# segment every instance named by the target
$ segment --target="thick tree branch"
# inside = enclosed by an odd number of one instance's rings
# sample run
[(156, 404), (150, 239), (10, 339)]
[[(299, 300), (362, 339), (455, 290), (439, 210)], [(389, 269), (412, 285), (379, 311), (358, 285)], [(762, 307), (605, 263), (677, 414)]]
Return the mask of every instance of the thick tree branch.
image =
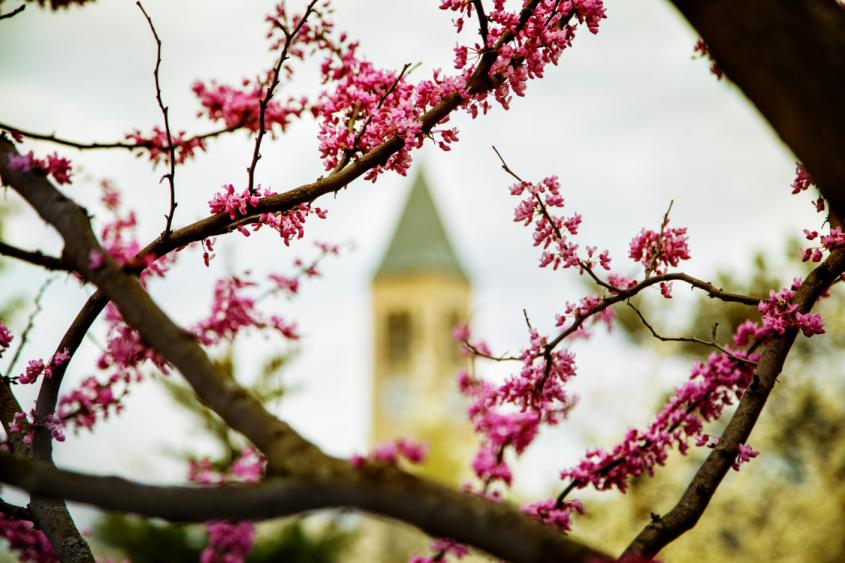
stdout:
[(116, 477), (101, 477), (59, 470), (44, 464), (18, 459), (0, 452), (0, 480), (35, 494), (62, 498), (95, 505), (101, 508), (164, 518), (173, 521), (204, 521), (210, 519), (259, 520), (319, 509), (349, 507), (409, 523), (436, 537), (451, 537), (458, 541), (479, 547), (496, 557), (516, 563), (536, 563), (554, 561), (584, 562), (602, 560), (602, 554), (568, 539), (551, 529), (529, 519), (511, 507), (457, 491), (411, 476), (391, 467), (368, 467), (358, 471), (345, 464), (340, 470), (330, 475), (316, 475), (291, 479), (271, 478), (253, 485), (227, 485), (210, 488), (186, 487), (159, 487), (139, 484)]
[[(784, 335), (771, 340), (764, 348), (751, 384), (744, 393), (737, 409), (721, 436), (716, 446), (699, 469), (676, 506), (663, 517), (653, 519), (635, 539), (624, 554), (653, 557), (666, 545), (694, 526), (707, 506), (714, 493), (736, 458), (739, 445), (746, 443), (782, 368), (797, 334), (796, 328), (786, 330)], [(801, 313), (809, 312), (817, 300), (845, 271), (845, 248), (838, 248), (807, 277), (795, 294), (793, 303), (797, 304)]]
[(839, 216), (845, 216), (845, 160), (841, 156), (845, 145), (845, 113), (842, 109), (842, 101), (845, 97), (845, 9), (834, 0), (748, 0), (739, 4), (732, 0), (671, 0), (702, 37), (719, 67), (743, 91), (812, 174), (819, 189)]

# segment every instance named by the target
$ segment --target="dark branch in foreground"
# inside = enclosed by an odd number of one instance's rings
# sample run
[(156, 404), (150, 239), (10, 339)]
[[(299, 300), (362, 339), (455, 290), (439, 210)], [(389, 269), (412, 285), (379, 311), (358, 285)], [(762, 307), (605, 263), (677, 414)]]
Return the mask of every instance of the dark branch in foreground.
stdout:
[(479, 546), (492, 555), (515, 563), (538, 563), (552, 561), (582, 562), (603, 560), (606, 556), (571, 540), (553, 530), (527, 518), (514, 508), (450, 489), (403, 473), (395, 468), (374, 466), (355, 471), (345, 463), (338, 472), (295, 479), (271, 478), (253, 485), (228, 485), (206, 488), (173, 486), (163, 487), (145, 485), (114, 477), (94, 476), (56, 469), (44, 464), (17, 459), (8, 454), (0, 453), (0, 480), (40, 496), (65, 498), (98, 506), (102, 508), (164, 518), (173, 521), (204, 521), (209, 519), (258, 520), (295, 514), (318, 509), (349, 507), (407, 522), (436, 537), (450, 537), (463, 543)]
[[(708, 456), (673, 509), (662, 517), (655, 518), (647, 525), (626, 550), (625, 555), (640, 555), (652, 558), (664, 547), (696, 524), (722, 480), (730, 469), (736, 457), (739, 445), (746, 443), (782, 368), (797, 334), (796, 328), (786, 330), (784, 335), (771, 340), (764, 348), (751, 384), (745, 391), (737, 409), (718, 441), (717, 445)], [(795, 294), (793, 301), (802, 313), (809, 312), (817, 300), (845, 271), (845, 248), (838, 248), (807, 277)]]
[(740, 10), (735, 0), (671, 0), (701, 36), (719, 67), (747, 96), (812, 174), (819, 189), (839, 216), (845, 216), (845, 161), (842, 157), (842, 149), (845, 145), (845, 113), (842, 109), (842, 101), (845, 97), (845, 10), (836, 0), (745, 0)]

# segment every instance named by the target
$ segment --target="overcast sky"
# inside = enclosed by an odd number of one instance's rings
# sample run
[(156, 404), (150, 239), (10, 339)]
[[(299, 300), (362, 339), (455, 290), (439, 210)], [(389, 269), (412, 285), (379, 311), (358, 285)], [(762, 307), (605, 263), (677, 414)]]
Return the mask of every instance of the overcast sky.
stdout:
[[(710, 75), (707, 62), (691, 58), (696, 35), (666, 1), (607, 0), (608, 16), (597, 37), (582, 31), (571, 50), (507, 112), (498, 109), (475, 121), (459, 116), (460, 142), (448, 153), (429, 148), (416, 155), (414, 169), (424, 165), (445, 224), (474, 282), (473, 325), (499, 350), (515, 350), (526, 341), (521, 309), (526, 308), (536, 326), (549, 328), (566, 300), (576, 300), (584, 289), (572, 275), (538, 270), (529, 231), (510, 222), (515, 201), (490, 146), (494, 143), (518, 173), (533, 180), (556, 173), (561, 179), (568, 212), (579, 211), (585, 217), (580, 242), (610, 249), (617, 268), (634, 272), (626, 258), (628, 241), (642, 227), (656, 228), (670, 200), (674, 200), (672, 224), (688, 227), (693, 258), (684, 269), (706, 279), (719, 267), (742, 271), (749, 255), (759, 247), (779, 251), (786, 237), (819, 222), (805, 199), (789, 195), (795, 159), (735, 87)], [(324, 278), (307, 283), (299, 300), (276, 307), (298, 323), (303, 336), (300, 353), (285, 377), (299, 389), (277, 412), (307, 436), (337, 455), (360, 451), (366, 443), (371, 342), (369, 284), (409, 187), (409, 179), (388, 173), (375, 185), (358, 180), (337, 197), (319, 201), (330, 212), (328, 221), (308, 223), (306, 239), (286, 249), (273, 235), (246, 241), (236, 234), (221, 242), (212, 274), (249, 269), (257, 273), (288, 270), (294, 257), (312, 255), (311, 241), (352, 242), (356, 249), (326, 264)], [(22, 15), (0, 23), (0, 122), (80, 140), (117, 140), (134, 127), (146, 131), (161, 121), (151, 78), (156, 51), (145, 20), (131, 0), (113, 0), (54, 14), (29, 5)], [(210, 126), (195, 117), (197, 107), (189, 86), (197, 79), (235, 83), (268, 67), (274, 59), (265, 42), (263, 17), (273, 2), (145, 1), (164, 45), (161, 81), (173, 128), (202, 133)], [(536, 494), (553, 482), (559, 469), (578, 461), (588, 438), (608, 444), (631, 424), (645, 424), (657, 397), (685, 376), (685, 366), (670, 365), (613, 337), (600, 337), (577, 347), (581, 404), (564, 430), (546, 436), (525, 469), (526, 489)], [(161, 448), (183, 446), (191, 440), (189, 422), (166, 411), (171, 407), (153, 383), (135, 389), (123, 417), (98, 425), (96, 432), (73, 436), (56, 450), (60, 465), (154, 481), (183, 479), (185, 468), (166, 461)], [(407, 62), (421, 63), (417, 76), (428, 76), (433, 68), (450, 69), (455, 41), (449, 15), (437, 10), (438, 1), (338, 1), (337, 25), (361, 41), (363, 54), (381, 66), (396, 68)], [(57, 148), (84, 171), (65, 192), (96, 210), (97, 189), (83, 177), (115, 179), (129, 205), (139, 210), (143, 242), (161, 231), (167, 191), (146, 161), (121, 152), (81, 152)], [(209, 151), (176, 172), (180, 205), (175, 222), (179, 226), (207, 215), (207, 200), (225, 183), (243, 184), (252, 144), (239, 134), (209, 143)], [(285, 138), (264, 146), (256, 180), (281, 192), (322, 174), (313, 121), (303, 120)], [(175, 319), (186, 324), (198, 319), (209, 302), (212, 282), (196, 254), (184, 256), (170, 278), (152, 285), (153, 294)], [(61, 276), (51, 288), (26, 357), (47, 357), (91, 290)], [(9, 242), (58, 253), (59, 240), (20, 204), (6, 231)], [(3, 295), (32, 294), (45, 277), (39, 270), (14, 263), (2, 277)], [(255, 337), (237, 348), (246, 373), (277, 345)], [(98, 349), (89, 341), (73, 361), (67, 386), (88, 375)], [(282, 93), (316, 92), (313, 65)], [(55, 147), (30, 142), (26, 147), (45, 152)], [(7, 193), (3, 204), (15, 204), (15, 196)]]

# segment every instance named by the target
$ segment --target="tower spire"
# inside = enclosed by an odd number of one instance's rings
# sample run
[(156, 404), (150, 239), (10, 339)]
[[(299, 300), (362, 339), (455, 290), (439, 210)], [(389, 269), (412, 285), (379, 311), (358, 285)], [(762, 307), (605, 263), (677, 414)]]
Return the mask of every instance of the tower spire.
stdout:
[(375, 274), (375, 278), (399, 275), (421, 273), (436, 273), (453, 275), (463, 280), (469, 280), (450, 242), (439, 215), (424, 174), (421, 169), (417, 174), (387, 250)]

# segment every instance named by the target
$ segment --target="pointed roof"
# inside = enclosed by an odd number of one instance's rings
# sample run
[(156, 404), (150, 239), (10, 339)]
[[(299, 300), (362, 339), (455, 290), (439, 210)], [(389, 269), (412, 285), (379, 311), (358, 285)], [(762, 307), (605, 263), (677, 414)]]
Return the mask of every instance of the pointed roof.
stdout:
[(466, 274), (459, 261), (441, 221), (424, 175), (421, 170), (416, 176), (400, 219), (396, 227), (390, 244), (374, 277), (379, 277), (418, 272), (436, 272), (450, 274), (467, 280)]

